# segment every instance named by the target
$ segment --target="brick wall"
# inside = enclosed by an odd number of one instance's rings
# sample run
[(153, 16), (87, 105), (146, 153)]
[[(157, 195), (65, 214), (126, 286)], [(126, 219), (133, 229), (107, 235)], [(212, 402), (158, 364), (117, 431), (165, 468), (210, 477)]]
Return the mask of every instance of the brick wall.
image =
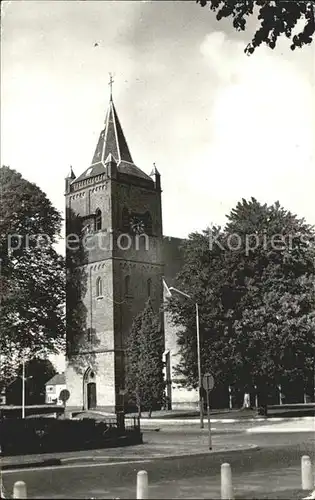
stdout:
[(171, 317), (169, 313), (165, 313), (165, 351), (170, 351), (171, 391), (171, 395), (172, 409), (198, 409), (199, 394), (197, 390), (184, 388), (180, 386), (180, 384), (176, 383), (176, 378), (178, 377), (175, 373), (175, 369), (180, 361), (180, 356), (177, 341), (177, 337), (178, 327), (174, 326), (172, 323)]
[[(118, 393), (124, 385), (124, 350), (134, 317), (143, 310), (149, 291), (154, 309), (158, 312), (162, 304), (162, 228), (160, 191), (154, 189), (154, 184), (149, 183), (147, 188), (142, 185), (129, 184), (107, 179), (96, 185), (90, 184), (83, 189), (67, 194), (67, 205), (73, 212), (83, 218), (85, 224), (93, 222), (93, 214), (98, 209), (102, 211), (102, 230), (88, 238), (88, 247), (85, 253), (86, 292), (82, 300), (85, 308), (86, 338), (81, 347), (80, 354), (69, 359), (66, 374), (67, 387), (70, 392), (70, 398), (67, 404), (68, 409), (80, 409), (87, 405), (84, 377), (86, 370), (90, 368), (95, 372), (97, 406), (109, 409), (122, 404), (122, 398)], [(152, 221), (152, 232), (148, 238), (132, 235), (120, 241), (126, 248), (118, 248), (117, 240), (123, 232), (123, 209), (133, 213), (150, 213)], [(103, 285), (102, 297), (98, 297), (96, 291), (97, 278), (101, 278)], [(126, 291), (126, 280), (127, 275), (129, 282)], [(97, 242), (101, 238), (101, 247)]]

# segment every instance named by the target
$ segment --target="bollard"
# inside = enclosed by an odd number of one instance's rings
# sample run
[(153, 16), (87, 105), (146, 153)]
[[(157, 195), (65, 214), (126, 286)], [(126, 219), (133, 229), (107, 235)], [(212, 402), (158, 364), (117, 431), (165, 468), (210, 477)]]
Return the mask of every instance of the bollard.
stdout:
[[(5, 499), (4, 491), (2, 482), (2, 478), (0, 475), (0, 497), (1, 499)], [(1, 475), (1, 470), (0, 473)]]
[(232, 479), (232, 475), (231, 468), (229, 463), (223, 463), (221, 466), (221, 499), (224, 500), (233, 500), (234, 498), (233, 494)]
[(144, 500), (149, 498), (148, 491), (148, 474), (146, 471), (142, 470), (137, 473), (137, 500), (140, 499)]
[(310, 457), (306, 455), (303, 455), (301, 459), (301, 472), (302, 486), (302, 490), (312, 490), (314, 486), (313, 481), (312, 466)]
[(16, 499), (27, 499), (27, 496), (26, 485), (24, 481), (18, 481), (14, 483), (13, 492), (13, 498)]

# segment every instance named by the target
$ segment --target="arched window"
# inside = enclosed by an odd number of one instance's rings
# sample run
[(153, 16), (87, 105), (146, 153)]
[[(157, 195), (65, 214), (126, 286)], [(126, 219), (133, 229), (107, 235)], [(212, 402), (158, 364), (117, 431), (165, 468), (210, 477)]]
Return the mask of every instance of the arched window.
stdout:
[(147, 294), (150, 299), (151, 296), (151, 289), (152, 281), (153, 280), (149, 279), (147, 281)]
[(124, 231), (128, 231), (129, 227), (129, 212), (127, 208), (125, 206), (122, 211), (122, 228)]
[(102, 280), (99, 276), (96, 281), (96, 295), (97, 297), (101, 297), (103, 294), (103, 287)]
[(153, 234), (152, 233), (152, 218), (150, 213), (148, 212), (146, 212), (146, 233), (149, 235)]
[(102, 215), (101, 210), (97, 209), (95, 213), (95, 230), (98, 231), (102, 229)]
[(126, 296), (128, 296), (130, 292), (129, 288), (130, 286), (130, 277), (128, 274), (125, 278), (124, 282), (125, 288), (125, 290), (124, 291)]

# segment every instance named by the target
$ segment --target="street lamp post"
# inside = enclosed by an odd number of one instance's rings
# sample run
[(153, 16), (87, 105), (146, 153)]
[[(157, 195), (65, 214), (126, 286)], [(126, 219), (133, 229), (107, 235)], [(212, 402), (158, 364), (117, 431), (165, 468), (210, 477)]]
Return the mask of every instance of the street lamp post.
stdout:
[(21, 378), (22, 384), (22, 419), (25, 419), (25, 406), (26, 388), (26, 381), (32, 379), (33, 377), (34, 376), (30, 376), (26, 377), (25, 372), (25, 358), (23, 358), (22, 361), (22, 374)]
[(22, 419), (25, 419), (25, 361), (23, 358), (22, 365)]
[[(199, 394), (199, 400), (200, 422), (200, 428), (204, 428), (204, 424), (203, 420), (204, 414), (204, 407), (202, 393), (202, 378), (201, 365), (200, 342), (200, 332), (199, 311), (199, 307), (197, 302), (195, 303), (196, 325), (197, 349), (198, 376)], [(186, 293), (181, 291), (174, 287), (170, 287), (168, 291), (174, 291), (187, 298), (192, 300), (192, 297)]]

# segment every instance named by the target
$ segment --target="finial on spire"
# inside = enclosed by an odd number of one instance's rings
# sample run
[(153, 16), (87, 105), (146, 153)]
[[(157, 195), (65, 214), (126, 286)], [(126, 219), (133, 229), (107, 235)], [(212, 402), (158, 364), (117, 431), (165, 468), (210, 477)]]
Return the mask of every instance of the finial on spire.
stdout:
[(151, 172), (150, 176), (156, 175), (160, 175), (156, 167), (155, 161), (153, 164), (153, 168)]
[(109, 73), (110, 78), (109, 82), (110, 90), (110, 101), (112, 101), (112, 87), (114, 82), (112, 73)]
[(70, 164), (70, 169), (69, 173), (67, 177), (69, 179), (74, 179), (76, 177), (73, 171), (73, 169), (71, 165)]
[(65, 194), (68, 194), (70, 191), (70, 186), (72, 182), (73, 182), (76, 177), (73, 171), (72, 166), (70, 166), (70, 171), (68, 175), (65, 179)]

